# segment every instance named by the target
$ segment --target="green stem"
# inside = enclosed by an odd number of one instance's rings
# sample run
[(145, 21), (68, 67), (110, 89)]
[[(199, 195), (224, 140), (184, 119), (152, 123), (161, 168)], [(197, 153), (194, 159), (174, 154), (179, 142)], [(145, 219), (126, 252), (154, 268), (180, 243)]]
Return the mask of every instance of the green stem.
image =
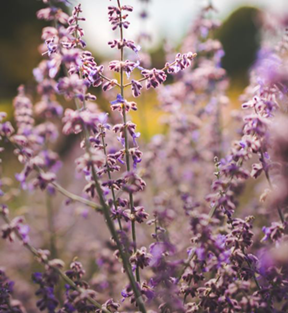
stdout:
[[(264, 155), (262, 149), (260, 149), (260, 153), (262, 161), (262, 163), (261, 161), (264, 170), (265, 176), (272, 191), (274, 189), (273, 186), (271, 182), (269, 171), (270, 170), (266, 167), (264, 159)], [(285, 219), (282, 211), (280, 207), (277, 204), (277, 208), (278, 214), (282, 223), (284, 224), (285, 223)]]
[(181, 271), (177, 279), (177, 283), (179, 282), (186, 270), (190, 265), (190, 263), (192, 260), (196, 255), (195, 251), (197, 250), (194, 250), (190, 255), (188, 259), (184, 262), (184, 266)]
[[(271, 189), (272, 190), (274, 189), (270, 179), (269, 169), (266, 167), (264, 155), (262, 148), (260, 146), (260, 154), (262, 161), (261, 161), (264, 171), (266, 178)], [(283, 224), (285, 223), (285, 219), (282, 211), (280, 207), (278, 205), (277, 207), (278, 214), (280, 218), (280, 219)], [(255, 106), (254, 109), (254, 111), (258, 116), (259, 114), (257, 110)]]
[(74, 194), (70, 192), (64, 188), (56, 182), (52, 182), (51, 185), (52, 185), (61, 193), (65, 196), (73, 201), (82, 203), (94, 209), (99, 212), (103, 211), (102, 210), (102, 208), (98, 205), (95, 203), (91, 201)]
[(54, 213), (51, 197), (47, 190), (46, 194), (46, 198), (47, 214), (48, 225), (50, 238), (50, 246), (51, 256), (53, 259), (58, 257), (57, 256), (56, 239), (56, 234), (54, 222)]
[[(102, 134), (102, 141), (103, 149), (106, 159), (106, 164), (107, 172), (110, 182), (112, 178), (111, 173), (107, 159), (107, 155), (106, 146), (104, 138), (104, 134)], [(115, 191), (113, 185), (111, 187), (111, 191), (114, 205), (116, 210), (117, 210), (118, 205), (117, 204), (115, 193)], [(120, 230), (122, 230), (122, 227), (120, 218), (118, 217), (117, 219)]]

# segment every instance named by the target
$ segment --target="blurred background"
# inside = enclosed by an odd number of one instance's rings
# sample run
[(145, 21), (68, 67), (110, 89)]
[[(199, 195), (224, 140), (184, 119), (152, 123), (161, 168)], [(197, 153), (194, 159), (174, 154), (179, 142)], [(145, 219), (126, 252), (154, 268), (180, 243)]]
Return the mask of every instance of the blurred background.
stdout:
[[(144, 29), (153, 35), (151, 48), (157, 47), (163, 39), (167, 39), (172, 43), (177, 44), (181, 43), (181, 39), (184, 37), (193, 21), (198, 15), (202, 7), (208, 4), (209, 0), (150, 0), (148, 7), (149, 20), (146, 24)], [(107, 1), (99, 0), (94, 1), (86, 0), (81, 1), (87, 19), (86, 36), (87, 40), (92, 48), (96, 50), (101, 46), (102, 53), (108, 53), (112, 50), (107, 47), (107, 38), (111, 38), (114, 34), (111, 30), (109, 23), (107, 23)], [(287, 1), (283, 0), (252, 0), (248, 1), (238, 0), (212, 0), (211, 2), (218, 11), (217, 17), (223, 21), (227, 19), (231, 13), (236, 11), (242, 7), (253, 7), (265, 10), (277, 14), (287, 11)], [(138, 15), (142, 13), (143, 6), (139, 5), (139, 0), (125, 1), (135, 7), (135, 12), (129, 18), (133, 26), (126, 31), (127, 35), (131, 38), (136, 37), (143, 29), (143, 25)], [(242, 15), (242, 25), (244, 28), (247, 21), (249, 24), (249, 13), (246, 17)]]
[[(36, 19), (36, 11), (45, 6), (40, 0), (13, 0), (9, 1), (2, 1), (0, 15), (0, 107), (8, 112), (11, 107), (11, 99), (16, 93), (17, 86), (22, 83), (33, 84), (32, 69), (37, 66), (41, 58), (37, 48), (41, 41), (41, 28), (48, 24)], [(267, 9), (272, 14), (278, 15), (288, 10), (286, 0), (251, 0), (247, 1), (239, 0), (214, 0), (213, 4), (219, 12), (214, 14), (223, 23), (217, 35), (222, 43), (226, 54), (223, 60), (223, 65), (233, 79), (232, 83), (237, 81), (239, 88), (243, 88), (247, 82), (244, 75), (253, 62), (258, 46), (259, 37), (257, 24), (255, 18), (257, 10)], [(151, 0), (147, 7), (148, 17), (144, 22), (140, 17), (148, 1), (130, 0), (129, 3), (135, 7), (134, 14), (131, 14), (130, 21), (133, 26), (126, 33), (127, 38), (134, 39), (143, 32), (150, 33), (152, 40), (143, 47), (152, 53), (152, 63), (157, 64), (163, 64), (164, 59), (163, 46), (163, 40), (174, 46), (179, 45), (202, 7), (208, 2), (204, 0)], [(96, 60), (103, 60), (113, 58), (112, 51), (106, 43), (115, 35), (112, 31), (107, 19), (107, 10), (108, 0), (81, 0), (86, 21), (83, 25), (89, 49), (93, 50)], [(78, 1), (71, 0), (71, 6), (65, 8), (68, 12)]]
[[(128, 17), (132, 25), (125, 32), (125, 38), (137, 41), (141, 38), (142, 51), (148, 53), (151, 58), (151, 67), (162, 68), (165, 63), (165, 47), (169, 46), (173, 49), (179, 50), (186, 35), (203, 7), (211, 2), (217, 11), (211, 13), (211, 18), (219, 20), (222, 24), (215, 34), (216, 38), (221, 41), (225, 54), (222, 60), (222, 65), (226, 71), (230, 81), (228, 95), (231, 101), (229, 109), (240, 108), (238, 98), (248, 83), (248, 73), (255, 59), (260, 45), (261, 35), (261, 22), (258, 13), (262, 11), (271, 16), (271, 22), (286, 13), (288, 9), (285, 5), (286, 0), (251, 0), (247, 1), (239, 0), (215, 0), (211, 1), (207, 0), (128, 0), (124, 2), (134, 6), (134, 12)], [(50, 24), (36, 19), (36, 11), (47, 6), (40, 0), (12, 0), (1, 3), (0, 22), (0, 110), (8, 112), (8, 118), (12, 120), (13, 109), (12, 102), (17, 93), (17, 87), (24, 83), (36, 101), (35, 84), (32, 71), (42, 59), (41, 53), (37, 49), (42, 42), (41, 37), (42, 28)], [(85, 39), (88, 45), (87, 49), (93, 52), (97, 63), (104, 63), (117, 58), (116, 51), (108, 46), (108, 41), (118, 36), (118, 32), (113, 32), (107, 17), (107, 6), (114, 2), (106, 0), (81, 0), (82, 8), (86, 21), (81, 23), (85, 33)], [(147, 141), (153, 135), (164, 131), (163, 125), (159, 121), (163, 113), (159, 108), (156, 93), (152, 90), (146, 93), (137, 112), (133, 113), (133, 119), (136, 123), (141, 134), (141, 138)], [(98, 96), (97, 104), (104, 110), (109, 110), (109, 100), (101, 95), (101, 89), (90, 91)], [(74, 142), (74, 138), (65, 140), (65, 144), (60, 144), (60, 154), (68, 154)], [(61, 7), (68, 13), (81, 1), (69, 0), (70, 5)], [(65, 107), (63, 100), (59, 99)], [(149, 37), (148, 41), (146, 33)]]

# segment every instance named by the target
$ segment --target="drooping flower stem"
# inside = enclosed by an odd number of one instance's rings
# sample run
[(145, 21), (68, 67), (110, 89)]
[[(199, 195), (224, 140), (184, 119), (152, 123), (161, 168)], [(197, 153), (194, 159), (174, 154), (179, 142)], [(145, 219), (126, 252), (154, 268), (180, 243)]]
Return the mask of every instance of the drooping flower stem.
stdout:
[[(127, 122), (127, 118), (126, 114), (125, 105), (123, 105), (122, 113), (123, 117), (124, 128), (125, 146), (126, 163), (127, 171), (129, 172), (131, 168), (130, 165), (129, 150), (129, 146), (127, 130), (126, 124)], [(136, 237), (136, 233), (135, 222), (133, 219), (131, 223), (132, 231), (132, 237), (134, 249), (134, 252), (138, 251), (137, 250)], [(120, 72), (120, 89), (122, 98), (124, 99), (124, 74), (123, 67), (121, 67)], [(120, 39), (122, 43), (123, 41), (123, 33), (122, 18), (121, 5), (120, 0), (117, 0), (118, 7), (120, 11)], [(130, 191), (129, 193), (129, 198), (131, 214), (135, 214), (133, 195)], [(120, 59), (122, 63), (124, 60), (124, 47), (122, 46), (120, 50)], [(137, 265), (136, 270), (136, 279), (140, 284), (140, 277), (139, 268)]]

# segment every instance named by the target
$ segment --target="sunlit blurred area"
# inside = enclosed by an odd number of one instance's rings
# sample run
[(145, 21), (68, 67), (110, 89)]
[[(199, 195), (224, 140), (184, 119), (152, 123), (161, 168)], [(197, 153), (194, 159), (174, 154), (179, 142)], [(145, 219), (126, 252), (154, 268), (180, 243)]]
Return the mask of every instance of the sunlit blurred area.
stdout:
[[(260, 44), (261, 35), (260, 28), (261, 20), (259, 12), (265, 11), (271, 15), (271, 19), (283, 17), (288, 10), (284, 0), (277, 0), (273, 1), (265, 0), (244, 1), (240, 0), (216, 0), (212, 1), (180, 0), (176, 2), (171, 0), (163, 0), (139, 1), (133, 0), (134, 10), (130, 20), (131, 26), (124, 35), (141, 43), (142, 52), (148, 52), (151, 58), (152, 67), (161, 68), (166, 63), (165, 54), (168, 49), (175, 49), (179, 47), (202, 8), (209, 3), (213, 5), (215, 9), (211, 14), (211, 18), (218, 19), (223, 25), (212, 35), (221, 41), (224, 50), (222, 64), (230, 80), (229, 96), (236, 101), (248, 82), (248, 72), (254, 61)], [(24, 82), (33, 93), (34, 79), (32, 73), (33, 68), (37, 66), (42, 57), (38, 49), (41, 42), (41, 28), (48, 25), (42, 21), (37, 20), (35, 12), (44, 6), (41, 0), (14, 0), (10, 1), (3, 1), (1, 9), (0, 28), (0, 108), (12, 115), (12, 99), (16, 94), (17, 87)], [(86, 21), (82, 23), (85, 32), (85, 38), (89, 49), (93, 51), (96, 61), (106, 62), (117, 57), (107, 43), (116, 36), (110, 28), (107, 18), (107, 1), (98, 1), (82, 0), (82, 6)], [(161, 130), (158, 121), (161, 115), (157, 107), (157, 98), (153, 92), (148, 92), (145, 97), (145, 103), (140, 106), (138, 114), (141, 114), (142, 118), (138, 118), (136, 113), (136, 122), (145, 124), (145, 128), (140, 126), (143, 133), (143, 138), (147, 138)], [(98, 105), (108, 110), (108, 101), (98, 95)], [(71, 0), (69, 6), (62, 5), (67, 12), (71, 10), (73, 6), (80, 2)], [(149, 123), (147, 124), (147, 116), (149, 116)], [(237, 100), (233, 105), (237, 107)]]

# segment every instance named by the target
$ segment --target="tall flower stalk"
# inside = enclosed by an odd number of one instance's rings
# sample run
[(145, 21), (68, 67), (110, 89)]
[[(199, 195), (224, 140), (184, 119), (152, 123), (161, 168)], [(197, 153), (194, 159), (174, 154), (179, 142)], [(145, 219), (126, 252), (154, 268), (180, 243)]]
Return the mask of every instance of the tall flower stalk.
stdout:
[[(127, 128), (127, 122), (126, 109), (124, 105), (122, 110), (123, 120), (124, 132), (125, 144), (126, 166), (128, 173), (131, 170), (130, 163), (129, 146)], [(135, 219), (131, 221), (132, 231), (132, 237), (134, 249), (134, 254), (137, 250), (136, 231)], [(124, 36), (123, 37), (122, 10), (120, 0), (117, 0), (118, 8), (120, 12), (120, 41), (123, 42)], [(124, 99), (124, 71), (122, 66), (121, 65), (120, 74), (120, 89), (122, 98)], [(129, 194), (129, 198), (131, 214), (135, 214), (133, 195), (131, 191)], [(120, 61), (124, 63), (124, 47), (121, 47), (120, 52)], [(140, 277), (139, 268), (137, 264), (136, 271), (136, 279), (140, 284)]]

